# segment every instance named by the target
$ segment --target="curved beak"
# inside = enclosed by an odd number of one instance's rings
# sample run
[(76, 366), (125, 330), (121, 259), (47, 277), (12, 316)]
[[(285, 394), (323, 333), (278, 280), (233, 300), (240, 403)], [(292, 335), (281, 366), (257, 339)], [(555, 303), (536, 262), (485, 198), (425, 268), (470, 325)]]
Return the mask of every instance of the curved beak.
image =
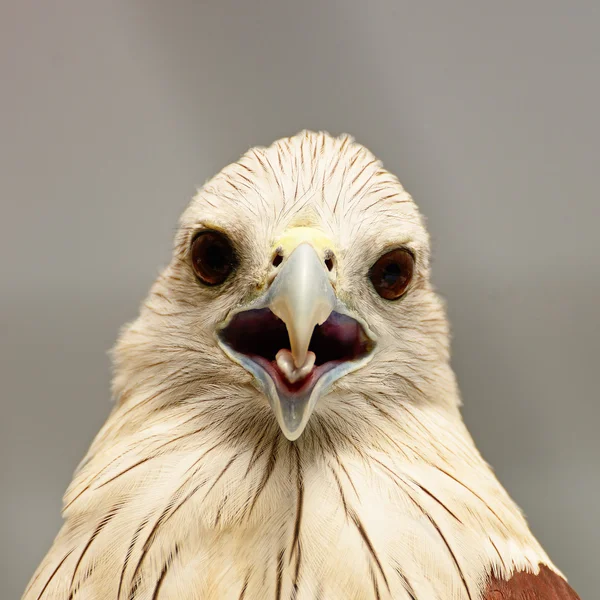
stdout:
[(335, 380), (365, 364), (371, 357), (375, 340), (365, 323), (349, 313), (348, 309), (337, 299), (325, 264), (311, 243), (303, 242), (297, 245), (282, 266), (266, 294), (249, 305), (232, 313), (218, 332), (219, 345), (228, 356), (252, 373), (267, 397), (283, 433), (290, 440), (296, 440), (303, 432), (318, 400)]
[(297, 370), (306, 364), (309, 345), (315, 326), (324, 323), (334, 309), (336, 298), (325, 267), (312, 246), (307, 243), (302, 243), (293, 252), (272, 284), (266, 298), (267, 304), (271, 311), (285, 323), (289, 335), (293, 364)]

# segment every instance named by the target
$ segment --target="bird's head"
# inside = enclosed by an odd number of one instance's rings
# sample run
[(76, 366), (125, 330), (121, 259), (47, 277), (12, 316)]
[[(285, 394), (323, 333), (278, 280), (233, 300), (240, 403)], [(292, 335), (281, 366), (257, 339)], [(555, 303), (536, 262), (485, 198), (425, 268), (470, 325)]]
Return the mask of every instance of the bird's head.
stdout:
[(333, 414), (349, 428), (367, 428), (369, 411), (404, 402), (455, 402), (453, 377), (448, 366), (448, 333), (443, 309), (429, 282), (429, 240), (414, 200), (370, 152), (347, 136), (336, 138), (306, 131), (266, 147), (251, 150), (208, 182), (198, 193), (181, 218), (172, 261), (155, 283), (138, 319), (125, 330), (116, 350), (115, 394), (124, 401), (150, 403), (155, 410), (174, 403), (206, 406), (215, 420), (237, 433), (250, 424), (265, 426), (265, 420), (275, 421), (291, 441)]

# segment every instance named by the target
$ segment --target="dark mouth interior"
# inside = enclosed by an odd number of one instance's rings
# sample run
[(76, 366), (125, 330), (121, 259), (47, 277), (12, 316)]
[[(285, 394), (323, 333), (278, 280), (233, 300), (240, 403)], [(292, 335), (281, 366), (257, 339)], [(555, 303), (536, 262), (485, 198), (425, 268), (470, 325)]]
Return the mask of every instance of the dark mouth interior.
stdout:
[[(241, 312), (235, 315), (226, 328), (221, 331), (220, 336), (223, 342), (237, 352), (252, 357), (261, 357), (270, 362), (275, 361), (277, 352), (281, 349), (290, 349), (290, 343), (285, 323), (268, 309), (264, 308)], [(316, 359), (314, 364), (318, 367), (329, 362), (339, 362), (355, 360), (369, 353), (372, 348), (372, 343), (356, 320), (344, 314), (333, 312), (323, 324), (315, 327), (310, 343), (309, 350), (315, 353)]]

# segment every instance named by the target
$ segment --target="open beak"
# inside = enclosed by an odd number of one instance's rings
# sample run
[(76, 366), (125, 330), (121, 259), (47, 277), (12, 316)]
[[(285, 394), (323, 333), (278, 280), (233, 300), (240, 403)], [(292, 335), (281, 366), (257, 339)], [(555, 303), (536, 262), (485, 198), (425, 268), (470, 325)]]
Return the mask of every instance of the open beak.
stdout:
[(232, 313), (218, 331), (218, 341), (225, 353), (255, 376), (256, 380), (268, 399), (284, 435), (291, 440), (297, 439), (305, 428), (319, 397), (325, 393), (334, 381), (363, 365), (370, 359), (374, 345), (374, 338), (364, 322), (351, 314), (345, 305), (337, 299), (324, 263), (313, 246), (307, 242), (302, 242), (293, 249), (266, 293), (249, 305)]

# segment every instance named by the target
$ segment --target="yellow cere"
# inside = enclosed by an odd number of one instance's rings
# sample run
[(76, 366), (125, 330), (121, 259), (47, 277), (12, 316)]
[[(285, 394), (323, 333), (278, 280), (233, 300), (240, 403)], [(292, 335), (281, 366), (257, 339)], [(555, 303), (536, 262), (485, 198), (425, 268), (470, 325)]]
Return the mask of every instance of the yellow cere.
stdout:
[(275, 243), (275, 248), (281, 248), (284, 257), (289, 256), (297, 246), (305, 242), (311, 244), (315, 249), (319, 255), (323, 256), (327, 250), (333, 250), (331, 240), (321, 231), (311, 227), (300, 226), (294, 227), (286, 231)]

